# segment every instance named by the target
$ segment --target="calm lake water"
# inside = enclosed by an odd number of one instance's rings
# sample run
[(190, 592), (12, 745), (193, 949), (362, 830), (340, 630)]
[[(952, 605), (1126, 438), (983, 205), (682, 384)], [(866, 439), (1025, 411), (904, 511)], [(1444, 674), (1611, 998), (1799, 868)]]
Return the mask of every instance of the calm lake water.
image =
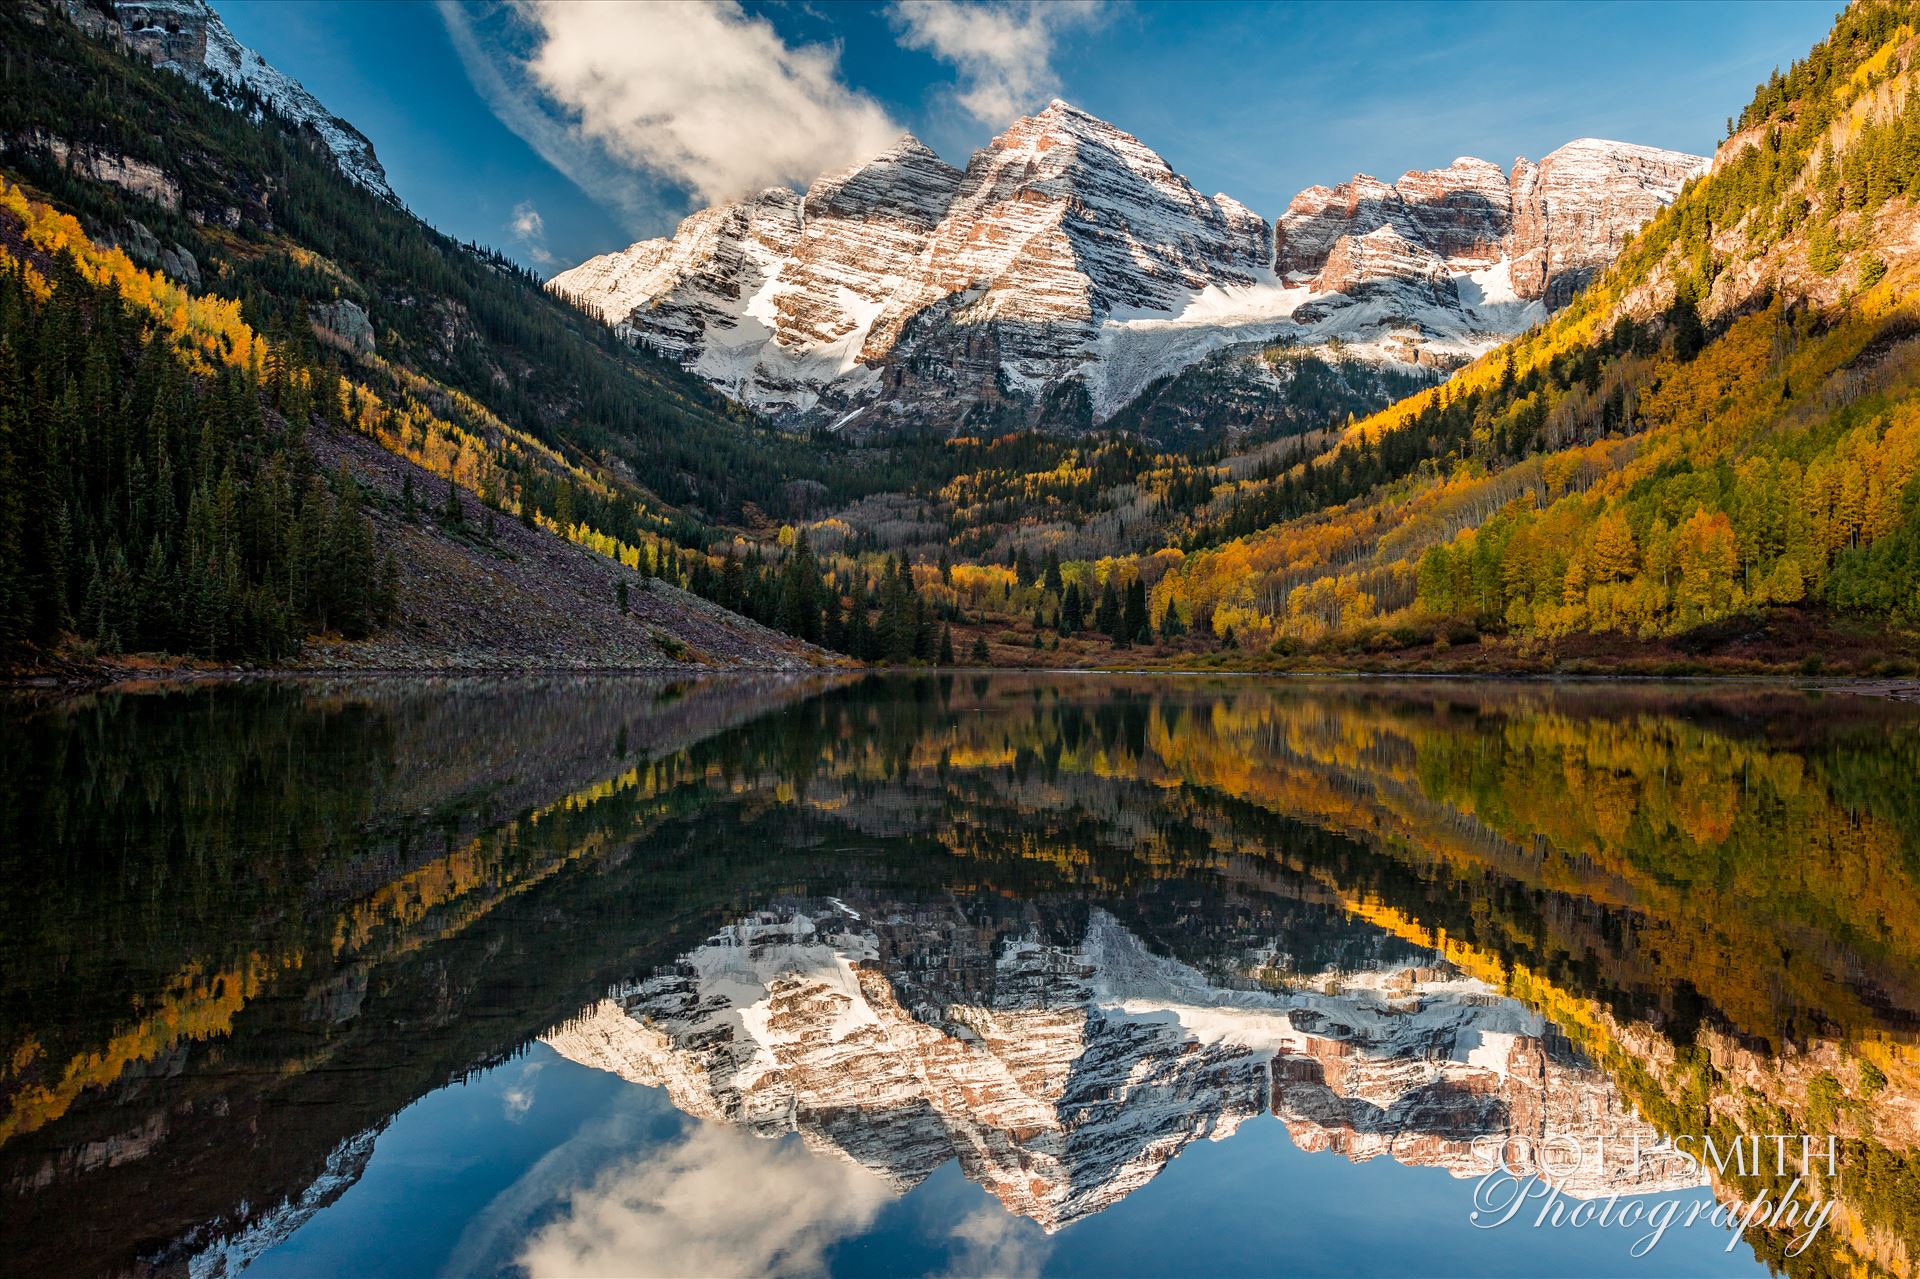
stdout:
[(1870, 698), (1722, 687), (961, 676), (836, 681), (306, 681), (0, 703), (0, 1251), (12, 1273), (217, 1275), (962, 1274), (1631, 1275), (1913, 1273), (1920, 1244), (1920, 711)]

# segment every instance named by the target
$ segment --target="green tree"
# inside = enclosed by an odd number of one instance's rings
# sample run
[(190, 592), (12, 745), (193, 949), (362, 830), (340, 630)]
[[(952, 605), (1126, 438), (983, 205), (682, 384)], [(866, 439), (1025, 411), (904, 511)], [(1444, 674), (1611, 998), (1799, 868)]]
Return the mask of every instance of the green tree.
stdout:
[(1094, 629), (1106, 635), (1116, 643), (1125, 643), (1125, 634), (1122, 629), (1122, 607), (1110, 577), (1103, 586), (1094, 615)]

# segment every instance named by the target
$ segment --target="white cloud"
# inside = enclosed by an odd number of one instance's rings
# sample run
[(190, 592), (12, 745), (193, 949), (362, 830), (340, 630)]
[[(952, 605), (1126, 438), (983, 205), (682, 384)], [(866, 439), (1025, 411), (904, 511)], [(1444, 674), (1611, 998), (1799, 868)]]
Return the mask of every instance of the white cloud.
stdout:
[(903, 47), (926, 51), (957, 69), (961, 78), (954, 99), (968, 114), (997, 127), (1034, 108), (1057, 91), (1058, 79), (1051, 62), (1057, 38), (1068, 29), (1093, 23), (1101, 16), (1102, 0), (1008, 0), (985, 3), (963, 3), (958, 0), (895, 0), (888, 12)]
[(508, 224), (508, 229), (514, 239), (524, 247), (532, 260), (543, 267), (553, 265), (556, 259), (548, 247), (545, 237), (544, 221), (537, 209), (530, 201), (522, 201), (514, 207), (512, 218)]
[(768, 21), (747, 15), (734, 0), (710, 3), (668, 2), (626, 6), (545, 2), (524, 9), (541, 37), (527, 68), (530, 77), (591, 141), (711, 202), (774, 185), (804, 185), (819, 174), (863, 160), (885, 149), (901, 131), (879, 104), (840, 80), (837, 48), (787, 45)]
[(883, 151), (902, 131), (879, 103), (843, 83), (835, 46), (788, 45), (768, 21), (747, 14), (735, 0), (670, 0), (634, 5), (560, 3), (553, 0), (479, 3), (439, 0), (440, 14), (472, 84), (504, 123), (636, 234), (662, 234), (686, 209), (685, 194), (704, 205), (776, 185), (799, 185)]
[(678, 1145), (654, 1149), (626, 1161), (571, 1198), (565, 1214), (536, 1231), (517, 1259), (532, 1279), (548, 1277), (808, 1274), (823, 1271), (825, 1250), (839, 1240), (867, 1229), (892, 1196), (883, 1182), (866, 1171), (841, 1160), (813, 1155), (795, 1140), (767, 1141), (720, 1124), (699, 1124)]
[(516, 5), (501, 3), (460, 3), (455, 0), (439, 0), (438, 12), (471, 83), (501, 122), (636, 236), (659, 234), (685, 213), (684, 202), (673, 197), (655, 179), (610, 156), (603, 147), (584, 137), (540, 92), (527, 76), (524, 47), (533, 39)]

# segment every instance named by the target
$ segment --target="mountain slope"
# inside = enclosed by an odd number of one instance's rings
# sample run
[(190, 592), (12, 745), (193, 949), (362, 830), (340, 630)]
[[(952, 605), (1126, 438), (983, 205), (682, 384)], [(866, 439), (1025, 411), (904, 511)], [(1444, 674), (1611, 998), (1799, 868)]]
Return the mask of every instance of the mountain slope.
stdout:
[(387, 411), (372, 390), (304, 357), (299, 343), (265, 339), (246, 325), (234, 303), (193, 294), (91, 243), (76, 222), (0, 183), (0, 660), (51, 650), (71, 630), (81, 658), (133, 649), (324, 667), (561, 669), (709, 665), (806, 668), (825, 656), (539, 526), (535, 511), (504, 519), (408, 457), (407, 430), (382, 431)]
[[(120, 243), (146, 266), (180, 265), (179, 279), (241, 299), (250, 323), (262, 333), (303, 331), (311, 312), (352, 304), (341, 321), (372, 340), (372, 357), (446, 388), (435, 409), (475, 428), (482, 414), (522, 430), (584, 474), (569, 477), (571, 514), (630, 544), (651, 530), (699, 541), (695, 527), (739, 518), (747, 506), (778, 512), (789, 484), (811, 482), (846, 491), (865, 482), (863, 467), (777, 434), (674, 365), (619, 341), (606, 328), (543, 292), (529, 275), (495, 253), (456, 243), (350, 180), (305, 120), (281, 115), (283, 97), (212, 100), (184, 76), (154, 69), (135, 36), (122, 43), (89, 40), (53, 5), (7, 8), (0, 26), (12, 76), (0, 98), (0, 164), (81, 217), (96, 238)], [(503, 488), (528, 478), (534, 502), (548, 517), (561, 515), (560, 473), (526, 463), (540, 449), (495, 451)]]
[(911, 136), (869, 163), (819, 180), (803, 197), (781, 188), (692, 215), (671, 238), (647, 241), (560, 274), (551, 287), (656, 347), (740, 400), (787, 421), (869, 431), (900, 423), (1081, 429), (1106, 421), (1143, 391), (1225, 345), (1280, 339), (1299, 344), (1343, 343), (1376, 362), (1448, 368), (1545, 317), (1706, 161), (1659, 150), (1583, 139), (1511, 174), (1471, 159), (1388, 186), (1368, 177), (1302, 193), (1274, 228), (1229, 196), (1204, 197), (1136, 137), (1058, 100), (1013, 125), (956, 172)]
[[(179, 72), (199, 84), (209, 97), (221, 102), (236, 89), (261, 101), (267, 108), (317, 139), (347, 177), (372, 193), (398, 204), (369, 140), (348, 122), (332, 114), (307, 90), (236, 38), (204, 0), (130, 0), (113, 5), (119, 34), (131, 48), (158, 66)], [(106, 33), (114, 27), (103, 14), (78, 0), (68, 0), (67, 14), (92, 33)]]

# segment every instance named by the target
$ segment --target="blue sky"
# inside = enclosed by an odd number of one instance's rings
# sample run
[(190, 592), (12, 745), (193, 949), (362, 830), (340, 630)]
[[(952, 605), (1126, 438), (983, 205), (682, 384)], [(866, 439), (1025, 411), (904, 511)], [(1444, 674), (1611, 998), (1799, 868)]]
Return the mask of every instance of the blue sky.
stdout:
[(957, 166), (1015, 116), (1059, 95), (1136, 134), (1205, 192), (1226, 191), (1271, 220), (1298, 189), (1365, 171), (1385, 178), (1471, 154), (1503, 164), (1591, 135), (1707, 153), (1768, 70), (1800, 56), (1829, 28), (1836, 0), (1758, 4), (1350, 4), (1137, 3), (950, 5), (903, 0), (890, 4), (801, 2), (674, 6), (377, 3), (370, 0), (215, 0), (232, 30), (371, 137), (397, 192), (424, 218), (456, 237), (496, 245), (543, 273), (670, 229), (679, 215), (741, 188), (794, 183), (878, 149), (875, 141), (909, 128)]

